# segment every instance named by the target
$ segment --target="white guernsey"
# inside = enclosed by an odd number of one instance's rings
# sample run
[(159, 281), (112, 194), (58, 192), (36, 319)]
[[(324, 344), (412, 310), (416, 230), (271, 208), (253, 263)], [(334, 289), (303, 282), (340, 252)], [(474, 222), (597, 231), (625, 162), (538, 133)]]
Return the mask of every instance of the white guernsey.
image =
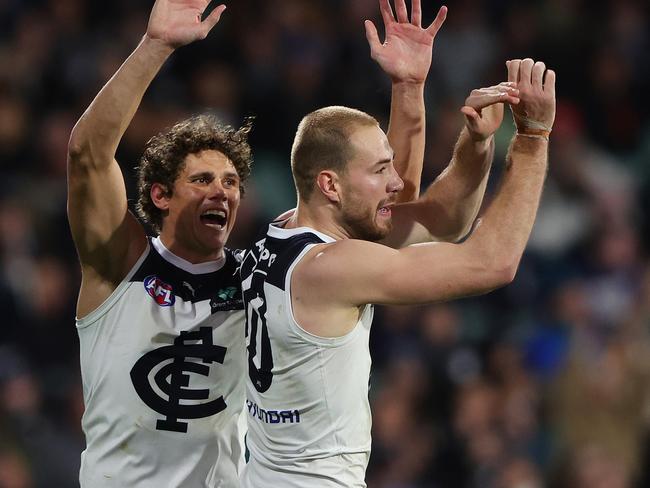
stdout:
[(267, 235), (262, 237), (247, 254), (242, 267), (242, 287), (247, 305), (247, 325), (249, 373), (247, 404), (249, 423), (248, 446), (251, 452), (251, 459), (245, 471), (243, 485), (296, 488), (308, 486), (331, 486), (352, 487), (365, 486), (364, 476), (369, 457), (371, 416), (367, 392), (371, 361), (368, 346), (373, 307), (368, 304), (354, 328), (343, 337), (325, 338), (311, 334), (302, 328), (292, 313), (291, 279), (294, 268), (304, 255), (316, 245), (335, 240), (310, 228), (284, 229), (271, 223)]
[[(81, 283), (76, 310), (85, 408), (82, 424), (87, 444), (82, 456), (80, 479), (81, 488), (237, 488), (244, 462), (245, 388), (244, 318), (238, 256), (224, 247), (236, 221), (239, 203), (252, 160), (247, 138), (249, 123), (237, 131), (206, 114), (185, 119), (150, 139), (137, 166), (138, 194), (136, 210), (143, 221), (138, 221), (129, 209), (125, 181), (116, 157), (117, 148), (150, 83), (176, 48), (206, 37), (225, 9), (222, 4), (206, 15), (209, 0), (157, 0), (153, 6), (145, 36), (127, 59), (95, 97), (72, 131), (68, 148), (68, 216), (81, 267)], [(144, 222), (158, 235), (147, 238)]]
[(236, 256), (228, 250), (222, 260), (192, 264), (174, 255), (157, 238), (152, 240), (132, 270), (106, 301), (94, 311), (77, 321), (81, 352), (81, 368), (86, 409), (82, 422), (88, 448), (82, 453), (81, 485), (87, 487), (237, 487), (239, 474), (243, 463), (245, 420), (243, 415), (245, 362), (244, 347), (243, 309)]
[[(305, 116), (297, 129), (292, 152), (292, 170), (298, 193), (298, 206), (286, 220), (273, 224), (246, 255), (242, 267), (242, 289), (246, 309), (249, 373), (247, 395), (251, 460), (244, 471), (243, 484), (246, 488), (285, 487), (365, 487), (365, 469), (369, 460), (371, 418), (367, 395), (370, 370), (369, 335), (373, 304), (403, 305), (428, 303), (488, 292), (513, 280), (533, 224), (547, 168), (547, 144), (555, 113), (554, 72), (528, 58), (507, 62), (509, 83), (473, 92), (463, 109), (468, 121), (448, 170), (416, 201), (397, 204), (405, 186), (394, 166), (396, 152), (374, 118), (362, 112), (344, 107), (326, 107)], [(420, 241), (423, 234), (451, 236), (440, 232), (453, 206), (446, 203), (446, 196), (452, 195), (466, 206), (469, 220), (460, 219), (462, 230), (475, 219), (487, 177), (484, 160), (490, 138), (501, 122), (503, 110), (500, 101), (510, 101), (517, 127), (508, 155), (499, 190), (472, 234), (461, 243), (431, 242), (394, 249), (376, 242), (386, 238), (404, 242)], [(476, 168), (466, 171), (457, 156), (471, 153), (474, 142)], [(463, 183), (463, 175), (473, 183)]]

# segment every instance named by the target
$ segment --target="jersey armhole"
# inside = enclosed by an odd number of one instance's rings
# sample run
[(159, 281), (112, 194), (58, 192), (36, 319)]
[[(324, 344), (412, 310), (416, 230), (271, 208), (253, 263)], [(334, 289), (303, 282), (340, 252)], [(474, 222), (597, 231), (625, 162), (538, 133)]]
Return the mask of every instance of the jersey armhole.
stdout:
[(284, 300), (291, 329), (304, 340), (310, 343), (326, 347), (337, 347), (345, 344), (354, 338), (360, 329), (365, 316), (372, 311), (372, 305), (365, 305), (359, 319), (353, 328), (349, 332), (342, 336), (334, 337), (324, 337), (313, 334), (304, 329), (298, 322), (294, 314), (291, 296), (291, 279), (294, 269), (301, 260), (313, 247), (323, 243), (314, 243), (306, 246), (295, 259), (287, 270), (285, 281)]
[(110, 310), (115, 303), (128, 288), (131, 284), (130, 280), (142, 264), (149, 254), (151, 248), (151, 244), (149, 240), (147, 240), (147, 245), (143, 252), (134, 265), (125, 277), (112, 293), (94, 310), (80, 319), (75, 316), (75, 322), (77, 329), (85, 328), (91, 325), (97, 321)]

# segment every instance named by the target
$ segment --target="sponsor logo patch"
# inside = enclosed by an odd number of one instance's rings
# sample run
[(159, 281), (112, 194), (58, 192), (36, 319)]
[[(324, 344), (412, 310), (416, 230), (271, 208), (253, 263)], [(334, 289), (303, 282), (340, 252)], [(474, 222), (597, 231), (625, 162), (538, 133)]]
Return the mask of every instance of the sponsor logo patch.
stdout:
[(173, 288), (168, 284), (164, 282), (154, 275), (152, 275), (145, 278), (143, 283), (146, 291), (156, 302), (158, 305), (166, 307), (171, 306), (175, 303), (175, 296), (173, 292)]

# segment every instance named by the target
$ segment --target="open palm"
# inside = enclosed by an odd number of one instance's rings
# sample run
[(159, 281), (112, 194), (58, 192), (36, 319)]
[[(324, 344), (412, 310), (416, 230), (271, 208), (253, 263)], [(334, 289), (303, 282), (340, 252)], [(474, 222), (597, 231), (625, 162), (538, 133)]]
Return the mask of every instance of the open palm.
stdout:
[(405, 0), (395, 0), (396, 16), (394, 16), (389, 0), (380, 0), (380, 7), (386, 35), (385, 41), (381, 44), (375, 25), (370, 21), (365, 21), (366, 34), (371, 50), (371, 56), (391, 78), (395, 82), (411, 82), (420, 83), (425, 81), (431, 65), (432, 57), (432, 49), (435, 38), (446, 17), (447, 7), (441, 7), (435, 19), (429, 27), (425, 28), (421, 27), (421, 0), (412, 0), (412, 6), (411, 19), (409, 20)]
[(197, 40), (204, 39), (218, 21), (226, 6), (222, 5), (217, 6), (206, 19), (201, 22), (201, 17), (211, 0), (157, 0), (152, 10), (146, 34), (153, 39), (157, 39), (174, 48), (188, 44)]

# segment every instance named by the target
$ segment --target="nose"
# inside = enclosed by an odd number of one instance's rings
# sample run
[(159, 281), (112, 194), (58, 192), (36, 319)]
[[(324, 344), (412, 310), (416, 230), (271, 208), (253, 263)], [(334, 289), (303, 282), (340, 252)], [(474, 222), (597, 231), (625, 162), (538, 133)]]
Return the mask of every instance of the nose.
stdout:
[(393, 167), (392, 176), (388, 188), (389, 192), (393, 192), (397, 193), (403, 190), (404, 186), (404, 182), (403, 181), (395, 169)]
[(221, 181), (217, 177), (212, 183), (209, 188), (208, 198), (216, 200), (227, 200), (227, 195), (225, 189)]

